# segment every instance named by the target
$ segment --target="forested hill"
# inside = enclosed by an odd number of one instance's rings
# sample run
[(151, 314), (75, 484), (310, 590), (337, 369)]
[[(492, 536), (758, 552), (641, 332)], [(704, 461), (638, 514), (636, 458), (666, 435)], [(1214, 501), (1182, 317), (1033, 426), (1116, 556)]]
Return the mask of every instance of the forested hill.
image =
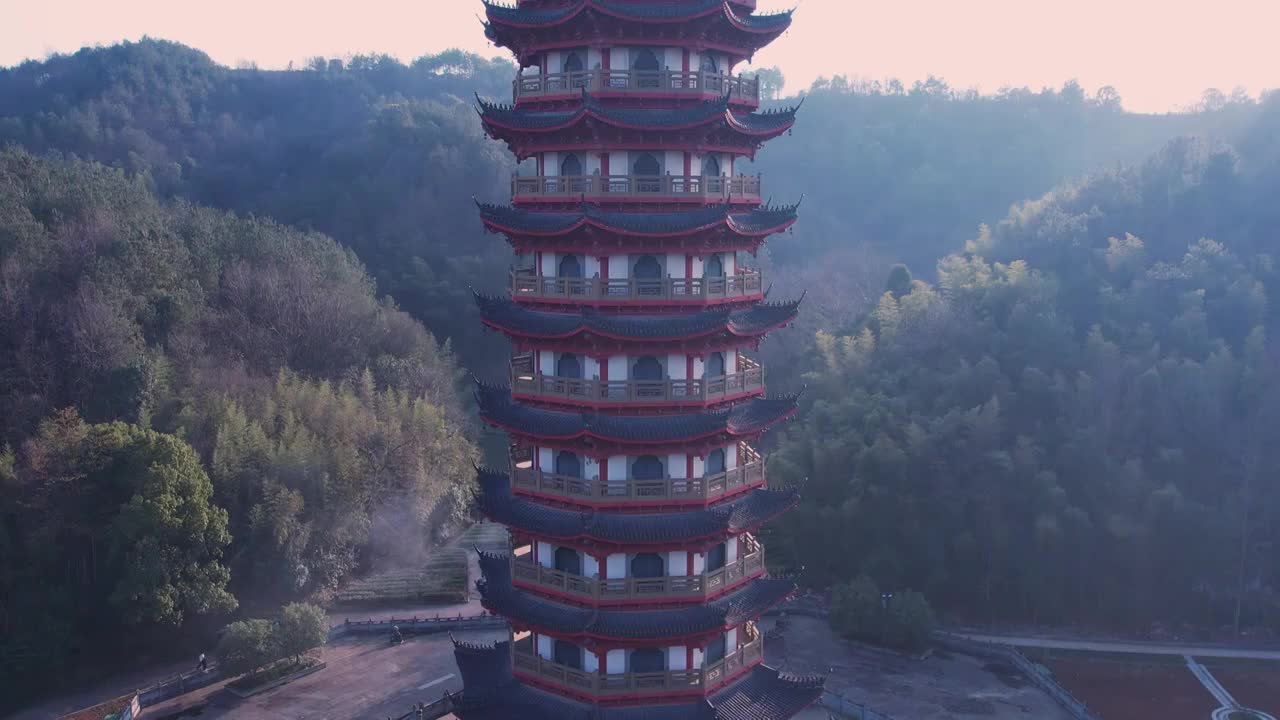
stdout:
[(819, 81), (807, 94), (792, 136), (768, 145), (757, 164), (765, 174), (767, 191), (781, 197), (805, 196), (799, 242), (778, 241), (769, 246), (780, 262), (797, 261), (853, 243), (865, 243), (886, 259), (930, 271), (937, 259), (961, 247), (981, 222), (990, 222), (1005, 215), (1013, 204), (1046, 193), (1066, 181), (1143, 158), (1177, 135), (1230, 136), (1253, 116), (1252, 103), (1209, 102), (1201, 111), (1160, 115), (1125, 113), (1115, 92), (1107, 87), (1091, 95), (1073, 81), (1058, 89), (1010, 88), (990, 96), (954, 88), (935, 78), (906, 87), (896, 82), (852, 81), (841, 77)]
[(866, 322), (842, 334), (818, 336), (823, 368), (810, 376), (812, 403), (789, 433), (771, 477), (803, 483), (805, 500), (778, 532), (780, 543), (815, 584), (842, 583), (867, 573), (883, 587), (920, 589), (959, 618), (1085, 624), (1141, 632), (1164, 626), (1228, 627), (1235, 623), (1280, 631), (1280, 367), (1276, 249), (1280, 187), (1280, 96), (1274, 96), (1230, 145), (1178, 139), (1144, 162), (1107, 172), (1021, 205), (958, 252), (938, 262), (936, 284), (914, 281), (899, 267)]
[(100, 659), (175, 648), (200, 637), (187, 629), (206, 617), (217, 623), (239, 603), (255, 605), (332, 588), (361, 566), (376, 565), (389, 555), (404, 563), (422, 555), (434, 536), (468, 517), (475, 450), (467, 438), (456, 391), (460, 373), (452, 357), (417, 321), (374, 294), (373, 283), (349, 250), (322, 235), (153, 196), (142, 180), (96, 164), (40, 158), (18, 150), (0, 151), (0, 684), (0, 712), (33, 692), (55, 689), (79, 668), (110, 669)]
[[(324, 232), (355, 251), (384, 292), (441, 338), (450, 339), (464, 361), (486, 376), (498, 371), (499, 343), (482, 333), (466, 287), (501, 289), (511, 257), (500, 237), (482, 234), (470, 198), (504, 202), (513, 168), (503, 145), (484, 138), (471, 103), (474, 94), (508, 100), (514, 66), (453, 51), (423, 57), (409, 64), (378, 56), (314, 61), (295, 71), (267, 71), (221, 67), (196, 50), (165, 41), (143, 40), (0, 70), (0, 144), (13, 141), (35, 152), (60, 151), (143, 174), (159, 194), (271, 217), (276, 221)], [(782, 295), (810, 291), (803, 333), (840, 322), (874, 296), (887, 263), (902, 261), (926, 269), (1012, 205), (1090, 171), (1152, 152), (1174, 135), (1230, 127), (1249, 111), (1243, 106), (1209, 112), (1156, 117), (1123, 113), (1110, 92), (1089, 96), (1073, 83), (1058, 91), (1009, 90), (993, 97), (957, 91), (936, 80), (905, 87), (835, 79), (810, 89), (793, 135), (769, 144), (758, 160), (767, 193), (780, 201), (807, 198), (795, 234), (770, 241), (771, 276)]]
[(453, 338), (479, 356), (480, 332), (466, 287), (473, 280), (500, 284), (509, 253), (499, 237), (482, 235), (471, 198), (498, 199), (507, 187), (511, 161), (500, 145), (484, 140), (471, 102), (475, 94), (509, 97), (513, 66), (453, 51), (421, 58), (409, 66), (383, 56), (318, 61), (293, 72), (220, 67), (201, 52), (168, 41), (144, 40), (29, 63), (0, 72), (0, 145), (12, 141), (35, 152), (56, 151), (141, 173), (161, 196), (180, 196), (206, 205), (267, 216), (282, 223), (323, 231), (354, 250), (378, 282), (378, 287), (442, 338)]

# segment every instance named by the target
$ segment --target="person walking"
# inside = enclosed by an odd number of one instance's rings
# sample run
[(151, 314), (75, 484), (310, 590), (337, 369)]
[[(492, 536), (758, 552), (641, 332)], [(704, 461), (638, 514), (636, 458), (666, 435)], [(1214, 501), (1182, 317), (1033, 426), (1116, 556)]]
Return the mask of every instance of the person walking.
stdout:
[(202, 672), (207, 671), (207, 659), (205, 653), (202, 652), (199, 657), (198, 664), (198, 669)]

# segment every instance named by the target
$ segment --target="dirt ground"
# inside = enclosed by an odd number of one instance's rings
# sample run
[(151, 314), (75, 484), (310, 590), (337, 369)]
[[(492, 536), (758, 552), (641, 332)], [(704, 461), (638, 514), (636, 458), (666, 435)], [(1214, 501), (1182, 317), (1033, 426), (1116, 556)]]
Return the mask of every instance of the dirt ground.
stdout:
[[(1069, 716), (1046, 695), (1030, 684), (1011, 667), (1003, 667), (969, 656), (937, 652), (923, 661), (853, 645), (835, 637), (825, 621), (795, 616), (788, 618), (780, 638), (766, 637), (767, 660), (771, 664), (793, 673), (830, 673), (826, 688), (891, 717), (912, 720), (1069, 720)], [(767, 619), (760, 624), (767, 633), (775, 623)]]
[(1265, 712), (1275, 717), (1280, 717), (1280, 663), (1268, 663), (1255, 667), (1243, 667), (1238, 664), (1227, 666), (1217, 665), (1209, 661), (1206, 665), (1216, 679), (1238, 702), (1247, 707)]
[(1158, 718), (1162, 720), (1207, 720), (1219, 704), (1184, 664), (1177, 662), (1125, 662), (1109, 660), (1075, 659), (1051, 659), (1044, 662), (1060, 683), (1104, 720), (1132, 720), (1140, 718)]

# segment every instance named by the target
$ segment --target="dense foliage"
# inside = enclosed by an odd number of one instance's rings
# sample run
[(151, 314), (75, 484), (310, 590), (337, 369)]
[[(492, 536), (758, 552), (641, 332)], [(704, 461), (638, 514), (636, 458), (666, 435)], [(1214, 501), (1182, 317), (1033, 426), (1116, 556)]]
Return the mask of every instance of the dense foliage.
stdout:
[(921, 588), (945, 608), (973, 618), (1090, 623), (1145, 630), (1154, 622), (1216, 625), (1277, 623), (1280, 556), (1280, 435), (1280, 374), (1275, 347), (1278, 285), (1274, 260), (1280, 180), (1279, 98), (1270, 101), (1256, 127), (1238, 137), (1235, 148), (1179, 139), (1144, 163), (1100, 175), (1020, 206), (959, 253), (939, 261), (936, 284), (906, 280), (900, 270), (864, 323), (817, 339), (824, 367), (812, 376), (814, 399), (774, 467), (775, 476), (805, 483), (805, 502), (786, 522), (780, 538), (814, 583), (840, 583), (865, 572), (884, 586)]
[(49, 671), (117, 642), (131, 647), (197, 616), (232, 610), (237, 599), (254, 602), (332, 587), (359, 565), (377, 563), (388, 553), (406, 560), (420, 557), (433, 532), (444, 532), (467, 512), (473, 448), (464, 435), (454, 359), (415, 320), (374, 294), (373, 283), (353, 257), (329, 238), (179, 202), (159, 202), (141, 180), (93, 163), (40, 159), (19, 150), (0, 153), (0, 508), (0, 677), (6, 687), (39, 688)]
[(216, 207), (268, 216), (277, 221), (324, 232), (354, 250), (386, 293), (443, 339), (452, 339), (468, 358), (484, 357), (485, 344), (467, 287), (503, 283), (508, 251), (499, 237), (483, 235), (471, 198), (502, 199), (512, 162), (499, 144), (485, 140), (470, 101), (474, 94), (509, 99), (514, 66), (452, 51), (424, 57), (407, 66), (383, 55), (313, 62), (305, 69), (282, 71), (227, 68), (214, 63), (204, 54), (174, 43), (144, 40), (28, 63), (0, 72), (0, 146), (13, 141), (35, 152), (54, 150), (141, 173), (161, 196), (178, 196)]
[(914, 591), (882, 592), (873, 579), (864, 574), (851, 581), (837, 585), (832, 589), (830, 617), (832, 628), (843, 636), (900, 650), (918, 652), (927, 648), (936, 622), (932, 609), (923, 595)]

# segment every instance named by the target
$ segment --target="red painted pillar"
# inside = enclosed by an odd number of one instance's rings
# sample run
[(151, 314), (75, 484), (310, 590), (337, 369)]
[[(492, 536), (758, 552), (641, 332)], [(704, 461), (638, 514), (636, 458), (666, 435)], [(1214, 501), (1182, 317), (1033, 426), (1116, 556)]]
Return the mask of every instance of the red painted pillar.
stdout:
[(603, 650), (596, 653), (599, 667), (599, 674), (608, 674), (607, 660), (608, 656), (608, 650)]

